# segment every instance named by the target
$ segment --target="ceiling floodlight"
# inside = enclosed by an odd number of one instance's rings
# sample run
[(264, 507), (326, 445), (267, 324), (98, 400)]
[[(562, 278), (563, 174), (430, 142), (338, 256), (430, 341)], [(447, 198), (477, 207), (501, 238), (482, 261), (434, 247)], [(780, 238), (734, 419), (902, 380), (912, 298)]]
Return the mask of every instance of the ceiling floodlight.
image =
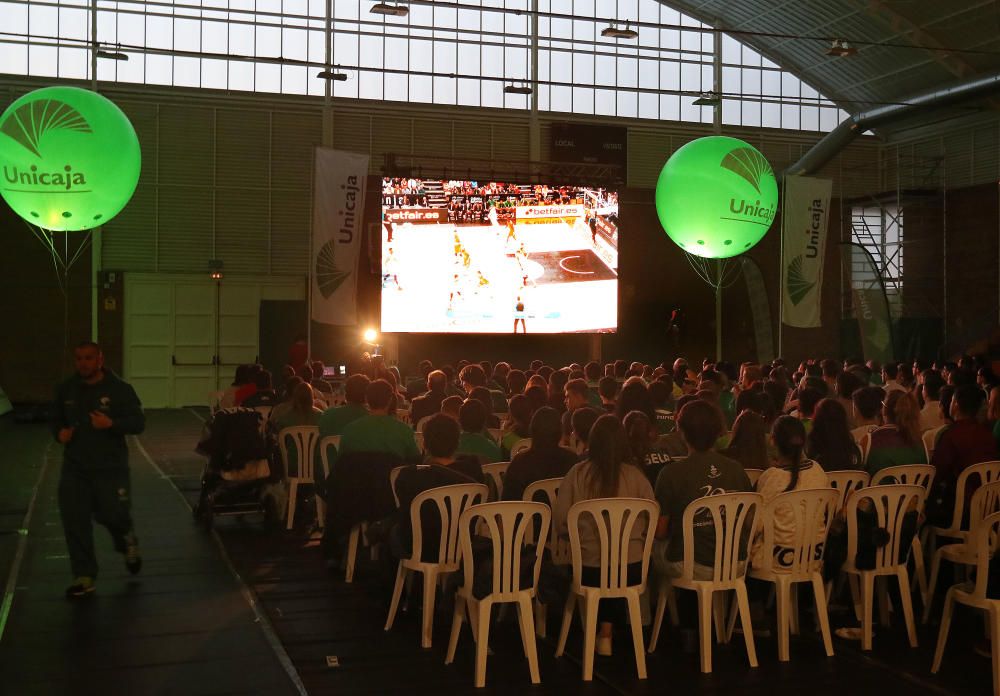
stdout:
[(714, 92), (703, 92), (692, 104), (696, 106), (718, 106), (721, 102), (721, 97)]
[(330, 70), (326, 70), (319, 72), (315, 77), (332, 81), (346, 81), (348, 78), (347, 74)]
[(526, 84), (517, 85), (513, 84), (505, 85), (504, 92), (508, 94), (529, 95), (533, 93), (532, 87)]
[(620, 39), (633, 40), (638, 38), (638, 32), (630, 28), (626, 22), (624, 29), (611, 25), (602, 30), (601, 35), (604, 37)]
[(843, 57), (852, 56), (857, 54), (857, 49), (854, 47), (849, 45), (847, 41), (843, 39), (834, 39), (830, 48), (826, 52), (827, 55), (839, 57)]
[(379, 2), (371, 7), (370, 12), (374, 14), (378, 14), (388, 16), (404, 17), (408, 15), (409, 9), (404, 5), (397, 5)]

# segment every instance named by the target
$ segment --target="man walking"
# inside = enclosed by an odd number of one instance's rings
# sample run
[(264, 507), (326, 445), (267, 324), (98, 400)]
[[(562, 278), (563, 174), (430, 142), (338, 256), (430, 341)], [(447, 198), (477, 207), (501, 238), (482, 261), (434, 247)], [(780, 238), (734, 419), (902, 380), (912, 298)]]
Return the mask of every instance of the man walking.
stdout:
[(110, 531), (117, 552), (125, 554), (126, 566), (131, 574), (139, 573), (142, 563), (130, 513), (130, 487), (126, 435), (142, 433), (145, 421), (140, 402), (132, 387), (104, 367), (104, 358), (100, 346), (90, 341), (78, 345), (74, 351), (76, 374), (57, 388), (54, 408), (53, 433), (65, 449), (58, 493), (58, 501), (73, 573), (76, 580), (66, 589), (66, 597), (72, 599), (86, 597), (94, 592), (98, 567), (94, 545), (92, 521), (96, 520)]

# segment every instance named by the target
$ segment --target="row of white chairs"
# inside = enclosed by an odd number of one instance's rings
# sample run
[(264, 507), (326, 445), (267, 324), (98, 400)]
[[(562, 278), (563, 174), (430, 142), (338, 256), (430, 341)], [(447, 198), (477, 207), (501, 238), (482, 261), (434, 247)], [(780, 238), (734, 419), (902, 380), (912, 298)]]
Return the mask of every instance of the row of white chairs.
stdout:
[[(827, 472), (833, 491), (796, 491), (781, 495), (764, 512), (763, 528), (765, 549), (773, 542), (773, 531), (767, 511), (780, 504), (793, 504), (798, 528), (815, 531), (843, 508), (848, 522), (848, 561), (844, 569), (849, 577), (856, 611), (862, 621), (862, 648), (871, 650), (875, 579), (895, 575), (899, 581), (903, 612), (911, 645), (917, 645), (906, 563), (899, 563), (900, 530), (906, 510), (922, 510), (934, 473), (933, 466), (911, 465), (882, 470), (878, 475), (878, 482), (895, 481), (889, 485), (870, 486), (869, 474), (861, 471)], [(561, 478), (535, 483), (525, 491), (524, 503), (486, 503), (490, 489), (480, 484), (461, 493), (461, 499), (443, 504), (440, 498), (450, 487), (423, 492), (414, 502), (411, 511), (414, 534), (414, 557), (400, 563), (386, 630), (391, 628), (407, 576), (412, 572), (425, 573), (424, 610), (421, 644), (430, 647), (434, 599), (439, 578), (458, 570), (463, 542), (458, 537), (459, 531), (470, 529), (460, 518), (469, 506), (502, 505), (495, 512), (481, 511), (478, 532), (489, 532), (495, 549), (507, 550), (515, 539), (521, 545), (532, 540), (533, 531), (537, 526), (541, 537), (546, 537), (547, 519), (543, 524), (538, 507), (519, 508), (543, 492), (548, 504), (554, 503)], [(693, 579), (692, 564), (686, 553), (681, 578), (661, 582), (650, 651), (655, 649), (666, 607), (670, 605), (673, 588), (691, 589), (699, 593), (702, 671), (711, 671), (711, 620), (713, 613), (718, 640), (728, 643), (737, 615), (742, 619), (750, 664), (756, 667), (756, 656), (741, 594), (745, 593), (746, 564), (737, 561), (745, 556), (746, 549), (739, 549), (734, 537), (717, 548), (728, 550), (728, 561), (717, 553), (716, 577), (707, 585)], [(914, 537), (912, 552), (924, 602), (926, 623), (941, 559), (973, 566), (981, 562), (978, 545), (995, 541), (981, 541), (978, 530), (1000, 511), (1000, 462), (988, 462), (967, 469), (960, 477), (954, 515), (951, 526), (930, 528), (935, 538), (957, 539), (959, 543), (945, 546), (935, 552), (929, 588), (922, 580), (923, 562), (919, 536)], [(821, 562), (816, 559), (817, 533), (798, 535), (805, 543), (792, 554), (794, 561), (790, 569), (756, 568), (749, 570), (750, 576), (774, 582), (777, 590), (779, 659), (788, 660), (788, 631), (797, 632), (797, 614), (794, 601), (794, 585), (801, 582), (820, 583)], [(456, 642), (464, 615), (459, 609), (468, 612), (475, 636), (483, 629), (480, 610), (498, 603), (517, 602), (526, 654), (534, 651), (534, 636), (526, 637), (524, 626), (533, 627), (544, 636), (544, 607), (533, 601), (538, 570), (536, 566), (527, 612), (523, 607), (523, 596), (511, 590), (505, 590), (485, 604), (480, 600), (469, 600), (471, 590), (461, 595), (453, 622), (451, 644)], [(693, 515), (700, 511), (714, 516), (717, 528), (732, 532), (733, 524), (726, 525), (725, 520), (742, 520), (740, 526), (753, 525), (749, 534), (738, 538), (752, 538), (761, 516), (748, 514), (760, 503), (759, 497), (728, 502), (725, 495), (697, 501), (702, 507), (695, 509), (694, 502), (684, 516), (685, 534), (693, 533)], [(879, 550), (875, 569), (859, 571), (853, 564), (857, 549), (857, 509), (862, 500), (868, 500), (875, 510), (878, 524), (890, 531), (890, 542)], [(420, 505), (431, 499), (436, 500), (442, 519), (441, 553), (437, 564), (420, 563)], [(585, 623), (588, 628), (591, 620), (585, 604), (603, 597), (624, 596), (631, 606), (631, 591), (625, 592), (623, 563), (627, 565), (627, 557), (618, 558), (618, 584), (605, 588), (622, 594), (604, 595), (592, 592), (579, 583), (579, 569), (574, 565), (574, 590), (565, 610), (558, 654), (562, 653), (577, 597), (583, 600)], [(325, 438), (321, 443), (308, 427), (281, 431), (282, 456), (288, 461), (285, 442), (293, 439), (299, 452), (310, 452), (315, 445), (323, 448), (321, 459), (327, 472), (326, 444), (338, 444), (339, 438)], [(978, 584), (970, 590), (956, 587), (949, 590), (935, 664), (937, 670), (954, 602), (989, 602)], [(583, 508), (574, 515), (571, 511), (570, 542), (547, 537), (546, 545), (557, 563), (573, 563), (575, 524)], [(816, 592), (817, 612), (827, 654), (832, 655), (826, 608), (829, 588)], [(972, 503), (971, 526), (963, 529), (965, 484), (976, 476), (981, 485)], [(508, 525), (501, 520), (516, 514), (532, 518), (524, 534), (496, 539), (492, 532), (518, 528), (516, 520)], [(497, 497), (501, 495), (508, 461), (485, 466), (483, 471), (492, 481)], [(713, 601), (713, 593), (732, 590), (736, 592), (729, 624), (725, 627), (723, 603)], [(584, 679), (592, 673), (594, 633), (587, 629), (585, 636)], [(347, 581), (351, 582), (360, 528), (352, 532), (348, 550)], [(300, 457), (304, 465), (289, 489), (311, 475), (312, 457)], [(477, 686), (485, 677), (485, 653), (480, 657), (477, 647)], [(648, 565), (648, 552), (644, 554), (642, 586), (635, 586), (636, 598), (644, 591)], [(529, 654), (528, 659), (533, 681), (537, 679), (537, 660)], [(639, 512), (633, 510), (616, 519), (623, 524), (626, 516), (633, 525)], [(623, 533), (623, 529), (609, 529), (605, 540), (629, 538), (613, 535)], [(887, 606), (884, 591), (880, 586), (880, 604), (884, 620)], [(289, 490), (289, 527), (292, 521), (294, 494)], [(645, 672), (644, 659), (637, 657), (637, 668), (642, 676)], [(395, 479), (401, 468), (389, 473), (395, 494)], [(650, 528), (655, 527), (656, 513), (649, 513)], [(317, 499), (317, 516), (322, 519), (322, 503)], [(759, 474), (751, 469), (748, 473), (755, 484)], [(693, 549), (693, 536), (685, 542), (685, 549)], [(599, 504), (612, 505), (623, 499), (610, 499)], [(602, 508), (601, 519), (609, 520), (607, 508)], [(449, 663), (454, 656), (454, 645), (449, 645)], [(639, 626), (641, 639), (641, 623), (632, 618), (633, 626)], [(614, 578), (601, 572), (610, 584)], [(491, 522), (488, 514), (501, 515)], [(465, 582), (471, 589), (471, 574)], [(758, 494), (733, 494), (752, 497)], [(796, 500), (784, 497), (800, 495)], [(649, 545), (653, 535), (647, 535)]]

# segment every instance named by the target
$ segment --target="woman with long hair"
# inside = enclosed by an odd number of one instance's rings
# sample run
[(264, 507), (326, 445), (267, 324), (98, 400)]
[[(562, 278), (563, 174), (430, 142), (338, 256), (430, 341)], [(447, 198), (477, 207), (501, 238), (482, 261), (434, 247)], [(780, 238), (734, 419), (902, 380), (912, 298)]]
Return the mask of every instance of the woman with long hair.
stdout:
[(531, 437), (531, 421), (533, 414), (531, 404), (525, 394), (517, 393), (509, 401), (509, 420), (501, 436), (501, 445), (505, 456), (509, 461), (511, 448), (519, 441)]
[(885, 424), (864, 436), (860, 443), (862, 451), (867, 451), (865, 468), (872, 476), (873, 484), (877, 483), (876, 474), (883, 469), (892, 466), (912, 464), (927, 464), (926, 453), (922, 443), (919, 417), (920, 409), (914, 396), (901, 390), (895, 390), (888, 393), (883, 403), (883, 417)]
[(660, 472), (666, 464), (672, 460), (670, 454), (658, 444), (659, 440), (657, 429), (642, 411), (632, 411), (625, 415), (624, 426), (632, 455), (632, 460), (646, 475), (650, 482), (654, 486)]
[[(777, 452), (777, 463), (763, 473), (757, 483), (757, 492), (761, 494), (766, 507), (781, 493), (797, 490), (824, 489), (829, 487), (828, 479), (821, 465), (805, 457), (806, 435), (804, 424), (798, 419), (791, 416), (779, 416), (773, 425), (770, 438)], [(784, 547), (791, 547), (797, 544), (796, 512), (786, 505), (773, 509), (775, 551), (779, 551)], [(762, 534), (755, 541), (751, 554), (751, 563), (759, 567), (762, 561)], [(784, 555), (777, 552), (774, 561), (780, 566)], [(821, 539), (825, 534), (825, 528), (819, 528), (816, 536)]]
[[(653, 488), (641, 470), (632, 463), (632, 454), (624, 426), (614, 415), (602, 415), (595, 423), (590, 432), (588, 459), (575, 465), (564, 477), (553, 510), (553, 525), (560, 536), (568, 536), (567, 518), (569, 510), (575, 503), (586, 500), (617, 497), (654, 499)], [(600, 576), (600, 540), (594, 520), (588, 515), (580, 518), (580, 534), (582, 565), (582, 585), (598, 585)], [(596, 650), (599, 655), (611, 655), (613, 624), (625, 625), (625, 599), (600, 601), (598, 608), (598, 633)], [(636, 521), (629, 541), (627, 575), (629, 584), (638, 584), (641, 579), (641, 561), (646, 535), (654, 532), (643, 518)]]
[(808, 436), (806, 448), (808, 456), (820, 463), (825, 471), (857, 470), (863, 468), (862, 454), (852, 434), (846, 410), (839, 399), (827, 398), (820, 401), (814, 412), (813, 426)]
[(303, 381), (295, 385), (288, 403), (289, 407), (273, 419), (273, 425), (277, 431), (289, 427), (317, 425), (322, 411), (313, 405), (314, 393), (310, 384)]
[(755, 469), (764, 470), (771, 464), (771, 458), (767, 450), (767, 434), (764, 418), (757, 412), (750, 410), (743, 410), (736, 419), (734, 423), (729, 446), (721, 452), (726, 456), (739, 462), (746, 469)]

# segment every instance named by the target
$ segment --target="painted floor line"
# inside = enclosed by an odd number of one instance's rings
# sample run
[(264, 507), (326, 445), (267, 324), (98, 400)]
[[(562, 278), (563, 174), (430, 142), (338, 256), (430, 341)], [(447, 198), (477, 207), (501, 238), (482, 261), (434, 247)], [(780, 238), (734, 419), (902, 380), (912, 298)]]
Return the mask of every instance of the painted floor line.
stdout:
[(0, 641), (2, 641), (5, 629), (13, 603), (15, 592), (17, 588), (17, 581), (27, 545), (28, 533), (36, 504), (39, 489), (48, 469), (49, 461), (49, 453), (54, 443), (50, 442), (43, 453), (41, 470), (33, 488), (32, 495), (18, 531), (19, 537), (16, 553), (6, 581), (2, 603), (0, 603)]
[[(308, 693), (292, 661), (285, 650), (272, 626), (255, 593), (244, 580), (234, 565), (217, 532), (213, 528), (211, 535), (223, 560), (241, 588), (241, 592), (254, 614), (255, 622), (261, 629), (268, 643), (299, 694), (306, 696)], [(138, 437), (132, 436), (137, 449), (160, 476), (169, 481), (173, 489), (190, 510), (188, 501), (174, 483), (156, 463), (142, 444)], [(203, 420), (196, 412), (191, 411), (194, 415)]]

